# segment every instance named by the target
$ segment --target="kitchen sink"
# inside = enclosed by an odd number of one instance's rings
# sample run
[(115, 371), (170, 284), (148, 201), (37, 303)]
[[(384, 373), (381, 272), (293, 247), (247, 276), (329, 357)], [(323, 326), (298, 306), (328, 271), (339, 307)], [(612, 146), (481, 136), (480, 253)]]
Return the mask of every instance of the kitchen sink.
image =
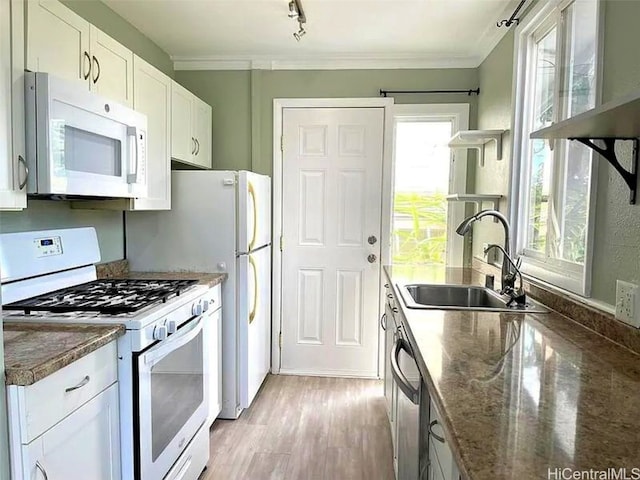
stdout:
[(545, 307), (528, 298), (525, 306), (512, 305), (507, 307), (508, 298), (502, 296), (490, 288), (475, 286), (428, 284), (409, 284), (405, 285), (398, 285), (399, 291), (407, 308), (416, 309), (461, 310), (504, 312), (549, 313)]

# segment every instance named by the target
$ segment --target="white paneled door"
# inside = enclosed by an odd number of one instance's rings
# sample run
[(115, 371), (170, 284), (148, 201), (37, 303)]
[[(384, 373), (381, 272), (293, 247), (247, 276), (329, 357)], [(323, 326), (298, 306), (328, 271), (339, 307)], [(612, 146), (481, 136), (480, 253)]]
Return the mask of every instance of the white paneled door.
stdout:
[(356, 376), (377, 376), (379, 290), (384, 108), (284, 108), (283, 113), (283, 181), (282, 324), (282, 344), (281, 373)]

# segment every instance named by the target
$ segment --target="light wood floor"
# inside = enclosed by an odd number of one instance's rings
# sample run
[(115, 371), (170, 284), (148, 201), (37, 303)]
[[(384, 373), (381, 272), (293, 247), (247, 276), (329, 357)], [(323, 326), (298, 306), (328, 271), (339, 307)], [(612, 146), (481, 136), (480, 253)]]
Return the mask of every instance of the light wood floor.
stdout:
[(208, 468), (200, 480), (268, 479), (393, 480), (391, 436), (384, 403), (382, 382), (374, 380), (269, 375), (251, 407), (236, 421), (216, 420), (211, 431), (211, 456)]

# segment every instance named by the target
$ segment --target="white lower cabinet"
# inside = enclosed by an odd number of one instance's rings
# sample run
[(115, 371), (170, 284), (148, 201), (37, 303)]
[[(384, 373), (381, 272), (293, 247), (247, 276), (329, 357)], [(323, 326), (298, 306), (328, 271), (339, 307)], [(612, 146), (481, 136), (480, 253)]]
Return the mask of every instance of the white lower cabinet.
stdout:
[(12, 480), (87, 480), (119, 480), (121, 476), (119, 407), (119, 392), (117, 378), (117, 353), (116, 342), (112, 342), (31, 385), (25, 386), (9, 385), (7, 389), (9, 417), (10, 451)]
[(52, 428), (23, 448), (24, 479), (30, 479), (101, 480), (115, 480), (121, 478), (120, 463), (118, 388), (117, 382), (81, 407)]
[(441, 418), (441, 416), (432, 400), (430, 406), (429, 439), (429, 451), (430, 467), (429, 480), (459, 480), (460, 476), (459, 471), (452, 452), (446, 439), (444, 429)]

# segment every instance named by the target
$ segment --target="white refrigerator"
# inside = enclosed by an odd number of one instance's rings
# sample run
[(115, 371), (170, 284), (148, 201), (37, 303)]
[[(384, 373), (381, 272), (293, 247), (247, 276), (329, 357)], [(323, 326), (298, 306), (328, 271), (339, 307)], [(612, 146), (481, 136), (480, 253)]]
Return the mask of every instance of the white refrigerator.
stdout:
[(234, 419), (250, 405), (270, 368), (271, 316), (271, 182), (270, 177), (244, 171), (172, 171), (171, 211), (128, 212), (126, 216), (126, 235), (127, 257), (132, 271), (174, 271), (225, 272), (229, 276), (222, 286), (222, 407), (221, 418)]

